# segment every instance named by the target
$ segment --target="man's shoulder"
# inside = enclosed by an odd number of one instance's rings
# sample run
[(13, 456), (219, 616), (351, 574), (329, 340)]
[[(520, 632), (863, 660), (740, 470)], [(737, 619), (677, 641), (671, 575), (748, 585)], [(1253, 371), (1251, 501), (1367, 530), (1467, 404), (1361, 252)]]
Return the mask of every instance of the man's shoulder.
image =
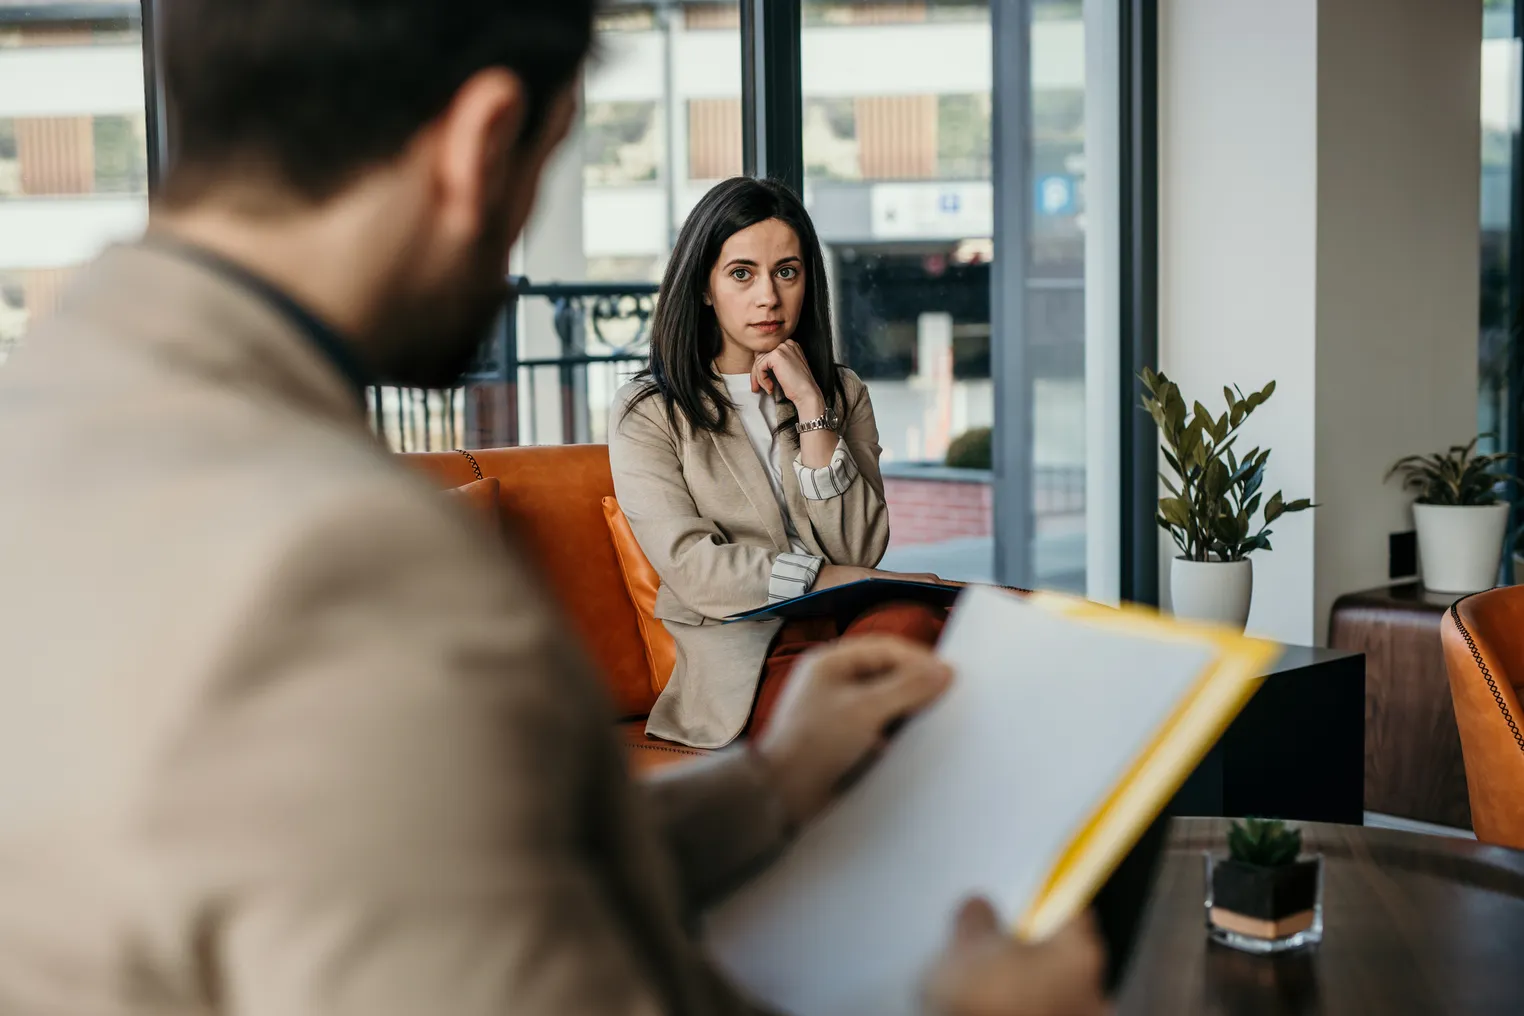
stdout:
[(500, 536), (481, 524), (464, 502), (447, 497), (446, 490), (379, 445), (323, 428), (275, 428), (266, 446), (245, 452), (243, 471), (234, 484), (242, 490), (279, 489), (284, 495), (271, 499), (271, 535), (280, 546), (271, 551), (303, 546), (332, 556), (336, 565), (376, 574), (390, 574), (405, 561), (410, 569), (453, 573), (485, 595), (484, 586), (494, 586), (494, 600), (505, 586), (504, 572), (522, 572), (526, 566), (509, 553)]

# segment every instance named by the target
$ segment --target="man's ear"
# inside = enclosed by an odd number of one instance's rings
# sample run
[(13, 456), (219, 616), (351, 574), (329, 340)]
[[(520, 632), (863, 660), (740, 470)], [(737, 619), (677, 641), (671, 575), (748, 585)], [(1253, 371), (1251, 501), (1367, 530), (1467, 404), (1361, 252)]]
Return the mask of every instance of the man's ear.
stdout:
[(527, 95), (520, 79), (506, 68), (488, 68), (473, 75), (461, 87), (436, 122), (432, 132), (434, 177), (438, 203), (438, 223), (446, 230), (457, 235), (472, 235), (481, 229), (485, 211), (493, 202), (492, 196), (508, 174), (526, 122)]

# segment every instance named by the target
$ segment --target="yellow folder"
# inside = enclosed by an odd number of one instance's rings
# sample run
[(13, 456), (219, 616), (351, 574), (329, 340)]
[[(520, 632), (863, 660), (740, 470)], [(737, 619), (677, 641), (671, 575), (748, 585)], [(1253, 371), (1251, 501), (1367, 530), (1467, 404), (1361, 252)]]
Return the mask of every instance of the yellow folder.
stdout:
[(1136, 841), (1159, 814), (1258, 689), (1281, 650), (1277, 645), (1217, 627), (1179, 621), (1149, 609), (1128, 605), (1117, 609), (1052, 593), (1032, 593), (1033, 604), (1101, 630), (1113, 630), (1152, 640), (1205, 642), (1216, 652), (1200, 671), (1194, 685), (1071, 842), (1036, 899), (1016, 923), (1021, 938), (1041, 940), (1080, 914)]
[(969, 895), (987, 896), (1023, 938), (1042, 939), (1082, 911), (1254, 692), (1279, 651), (1275, 645), (1216, 628), (1177, 622), (1140, 608), (1115, 609), (1045, 592), (1026, 597), (975, 586), (961, 596), (937, 652), (955, 666), (955, 681), (943, 699), (905, 726), (873, 767), (796, 841), (781, 859), (704, 917), (705, 942), (723, 969), (748, 993), (794, 1016), (909, 1016), (916, 1011), (920, 976), (945, 945), (952, 912)]

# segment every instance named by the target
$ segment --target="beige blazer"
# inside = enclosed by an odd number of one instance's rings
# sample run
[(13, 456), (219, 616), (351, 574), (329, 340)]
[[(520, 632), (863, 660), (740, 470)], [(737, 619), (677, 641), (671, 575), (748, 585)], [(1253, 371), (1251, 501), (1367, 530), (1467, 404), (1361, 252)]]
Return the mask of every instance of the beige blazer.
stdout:
[(782, 810), (752, 755), (736, 752), (639, 788), (626, 779), (603, 692), (524, 563), (486, 537), (464, 510), (406, 473), (371, 438), (355, 394), (284, 315), (227, 277), (164, 249), (115, 248), (86, 273), (66, 309), (37, 327), (0, 373), (0, 1013), (198, 1016), (534, 1016), (752, 1012), (705, 961), (689, 932), (696, 909), (781, 846)]
[(617, 498), (642, 548), (661, 579), (655, 610), (676, 643), (676, 664), (670, 680), (651, 713), (646, 730), (652, 735), (708, 749), (728, 744), (743, 730), (753, 705), (764, 660), (781, 623), (773, 621), (722, 624), (723, 619), (807, 591), (823, 563), (875, 567), (888, 547), (889, 522), (879, 465), (878, 431), (866, 385), (851, 371), (843, 370), (846, 399), (841, 440), (831, 465), (815, 471), (800, 466), (797, 434), (784, 434), (782, 479), (793, 527), (809, 554), (796, 554), (766, 473), (735, 412), (725, 433), (694, 432), (685, 426), (673, 430), (660, 396), (632, 403), (639, 386), (630, 382), (617, 394), (609, 428), (610, 455)]

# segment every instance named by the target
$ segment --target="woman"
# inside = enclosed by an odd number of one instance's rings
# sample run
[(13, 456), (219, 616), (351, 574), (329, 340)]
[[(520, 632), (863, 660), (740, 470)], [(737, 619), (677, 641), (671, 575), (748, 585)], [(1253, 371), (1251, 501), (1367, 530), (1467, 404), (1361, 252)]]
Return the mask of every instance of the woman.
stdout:
[(828, 291), (820, 242), (801, 202), (781, 183), (737, 177), (712, 189), (687, 218), (666, 271), (653, 324), (651, 365), (618, 393), (609, 431), (615, 493), (640, 545), (661, 579), (655, 611), (677, 643), (677, 665), (647, 724), (648, 734), (701, 747), (718, 747), (763, 724), (797, 657), (813, 644), (868, 632), (891, 632), (929, 643), (939, 634), (945, 612), (915, 604), (894, 604), (867, 612), (842, 629), (827, 617), (781, 626), (778, 620), (721, 624), (726, 617), (818, 589), (873, 576), (890, 538), (876, 423), (866, 387), (852, 372), (834, 363)]

